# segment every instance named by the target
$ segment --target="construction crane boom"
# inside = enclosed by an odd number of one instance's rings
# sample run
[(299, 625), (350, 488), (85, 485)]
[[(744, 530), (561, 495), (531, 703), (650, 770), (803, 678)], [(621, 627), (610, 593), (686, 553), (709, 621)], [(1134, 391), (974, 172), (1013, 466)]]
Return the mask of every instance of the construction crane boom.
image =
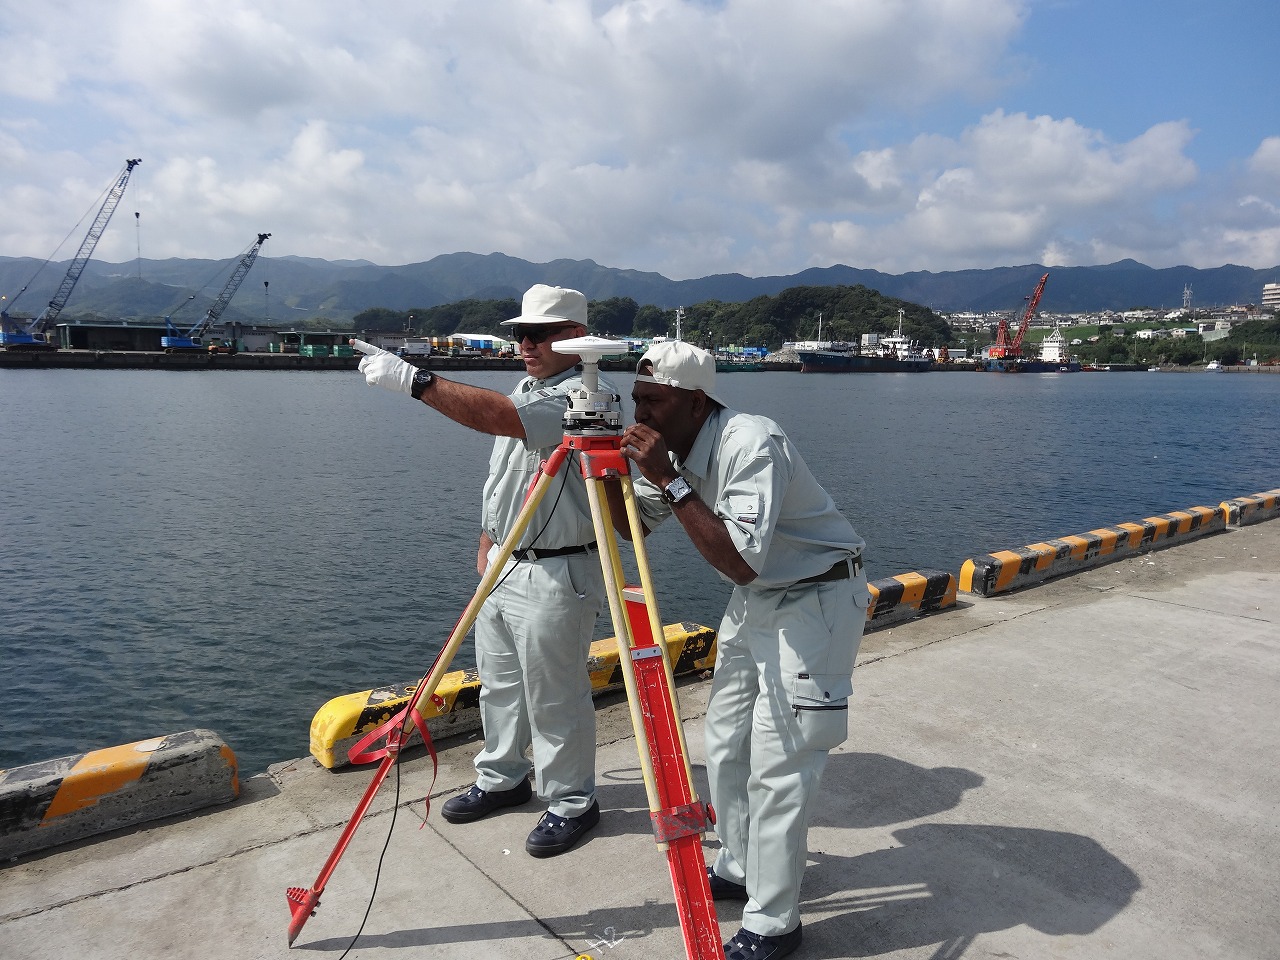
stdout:
[(49, 346), (45, 333), (56, 321), (80, 278), (97, 244), (122, 197), (134, 167), (141, 163), (141, 159), (129, 159), (109, 190), (88, 232), (54, 296), (36, 318), (22, 331), (10, 331), (7, 313), (3, 317), (5, 329), (0, 330), (0, 345), (8, 347), (29, 347), (44, 348)]
[(190, 331), (188, 337), (199, 337), (211, 326), (218, 321), (256, 260), (262, 245), (272, 235), (268, 233), (259, 233), (256, 242), (240, 260), (219, 296), (207, 311), (205, 318)]
[(1020, 356), (1023, 340), (1040, 302), (1048, 277), (1047, 272), (1040, 279), (1033, 293), (1029, 298), (1014, 337), (1009, 337), (1010, 318), (1002, 318), (998, 326), (996, 341), (989, 351), (989, 358), (1006, 358), (1015, 360)]
[(1023, 341), (1030, 324), (1034, 318), (1048, 278), (1047, 272), (1040, 279), (1028, 303), (1017, 331), (1010, 346), (1010, 350), (1015, 357), (1020, 355)]
[(167, 350), (182, 349), (200, 349), (199, 339), (212, 325), (218, 321), (256, 260), (263, 244), (272, 235), (268, 233), (259, 233), (256, 241), (240, 259), (220, 294), (208, 310), (204, 318), (190, 328), (185, 335), (179, 333), (170, 318), (166, 317), (167, 335), (161, 338), (161, 347)]

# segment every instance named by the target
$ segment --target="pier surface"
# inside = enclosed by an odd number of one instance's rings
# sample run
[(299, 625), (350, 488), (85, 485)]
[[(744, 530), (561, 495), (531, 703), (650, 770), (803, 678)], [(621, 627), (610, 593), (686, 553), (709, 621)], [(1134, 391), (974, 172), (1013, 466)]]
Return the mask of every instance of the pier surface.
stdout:
[[(1280, 876), (1280, 724), (1274, 703), (1280, 674), (1280, 522), (1265, 521), (989, 600), (962, 595), (959, 608), (868, 635), (859, 654), (849, 741), (832, 754), (814, 814), (802, 905), (805, 937), (796, 957), (991, 958), (1267, 958), (1280, 951), (1275, 877)], [(0, 867), (0, 942), (5, 960), (339, 957), (361, 925), (376, 878), (376, 898), (351, 958), (651, 959), (685, 957), (665, 860), (654, 844), (627, 710), (616, 698), (600, 710), (598, 776), (603, 819), (589, 840), (563, 857), (530, 859), (522, 845), (542, 809), (535, 802), (465, 826), (442, 821), (438, 805), (472, 782), (475, 738), (444, 744), (434, 784), (430, 759), (419, 749), (403, 761), (394, 830), (395, 774), (388, 780), (291, 952), (287, 945), (286, 886), (311, 887), (369, 781), (369, 767), (330, 772), (308, 756), (246, 781), (239, 801), (195, 815), (33, 855)], [(703, 797), (702, 718), (709, 685), (704, 679), (679, 688), (688, 742)], [(739, 928), (739, 904), (723, 903), (718, 911), (726, 940)], [(421, 799), (430, 791), (433, 807), (423, 828)]]

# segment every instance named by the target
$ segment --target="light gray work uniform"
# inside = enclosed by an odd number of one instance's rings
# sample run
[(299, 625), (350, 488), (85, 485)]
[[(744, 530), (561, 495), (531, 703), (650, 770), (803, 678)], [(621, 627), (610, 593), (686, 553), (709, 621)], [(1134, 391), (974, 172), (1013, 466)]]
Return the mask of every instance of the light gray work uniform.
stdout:
[[(769, 937), (790, 932), (799, 924), (799, 894), (807, 853), (807, 826), (829, 750), (846, 740), (853, 669), (870, 595), (861, 562), (863, 542), (810, 472), (796, 448), (773, 420), (720, 408), (707, 419), (684, 463), (672, 456), (673, 464), (724, 524), (743, 558), (758, 575), (752, 583), (734, 588), (719, 629), (717, 659), (705, 726), (710, 789), (721, 846), (712, 868), (720, 877), (746, 885), (750, 898), (743, 912), (743, 928)], [(638, 477), (634, 485), (642, 517), (650, 529), (673, 511), (654, 485)]]
[[(570, 458), (550, 483), (517, 548), (530, 550), (524, 559), (508, 561), (504, 575), (482, 607), (475, 624), (476, 657), (481, 686), (480, 705), (485, 747), (476, 757), (477, 785), (488, 792), (511, 789), (534, 768), (537, 792), (553, 815), (572, 818), (583, 814), (595, 800), (595, 714), (587, 662), (594, 625), (606, 598), (585, 484), (576, 458)], [(482, 526), (494, 543), (488, 557), (493, 560), (515, 522), (541, 464), (561, 442), (568, 394), (582, 385), (576, 370), (572, 368), (546, 380), (525, 377), (510, 396), (524, 425), (525, 439), (497, 437), (483, 494)], [(569, 552), (545, 558), (539, 551)], [(601, 378), (601, 390), (615, 390)], [(532, 745), (532, 764), (525, 754)]]

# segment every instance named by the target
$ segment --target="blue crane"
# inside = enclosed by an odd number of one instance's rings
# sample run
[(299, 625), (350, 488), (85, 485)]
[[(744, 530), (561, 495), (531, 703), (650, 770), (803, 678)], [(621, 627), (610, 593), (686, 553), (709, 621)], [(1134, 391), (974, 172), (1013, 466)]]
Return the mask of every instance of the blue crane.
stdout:
[[(22, 326), (10, 317), (7, 311), (0, 311), (0, 347), (9, 350), (55, 350), (57, 346), (49, 342), (47, 331), (53, 326), (75, 287), (122, 196), (134, 167), (141, 163), (141, 159), (129, 159), (109, 190), (92, 224), (55, 295), (37, 317)], [(10, 306), (25, 292), (31, 281), (11, 301)]]
[(167, 332), (161, 339), (161, 346), (166, 352), (202, 349), (201, 337), (222, 315), (258, 256), (261, 246), (272, 235), (268, 233), (259, 233), (256, 241), (240, 259), (220, 294), (208, 310), (204, 318), (190, 328), (185, 334), (181, 333), (171, 320), (171, 315), (165, 317)]

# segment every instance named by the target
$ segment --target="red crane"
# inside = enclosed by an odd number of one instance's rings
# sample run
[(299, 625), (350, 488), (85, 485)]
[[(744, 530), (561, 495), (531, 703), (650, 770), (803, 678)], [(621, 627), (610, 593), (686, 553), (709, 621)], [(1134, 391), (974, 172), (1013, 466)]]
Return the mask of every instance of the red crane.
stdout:
[(1010, 341), (1009, 336), (1009, 318), (1002, 318), (998, 326), (996, 341), (989, 349), (988, 356), (993, 359), (1016, 359), (1020, 357), (1023, 340), (1030, 323), (1034, 317), (1048, 278), (1047, 272), (1040, 279), (1033, 293), (1029, 298), (1017, 331)]

